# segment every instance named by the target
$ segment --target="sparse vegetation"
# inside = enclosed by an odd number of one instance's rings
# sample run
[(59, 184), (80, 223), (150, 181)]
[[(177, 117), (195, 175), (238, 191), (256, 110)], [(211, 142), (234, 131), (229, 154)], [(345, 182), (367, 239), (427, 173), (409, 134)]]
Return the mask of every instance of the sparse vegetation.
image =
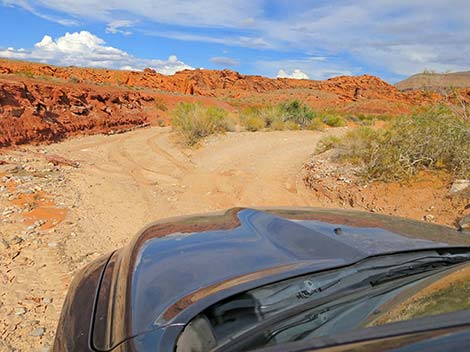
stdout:
[(266, 123), (264, 119), (257, 115), (253, 114), (251, 115), (245, 116), (243, 117), (243, 121), (245, 128), (249, 131), (253, 132), (261, 130), (265, 128), (266, 127)]
[(457, 176), (466, 178), (470, 177), (470, 123), (455, 116), (447, 107), (434, 107), (409, 116), (398, 117), (382, 130), (375, 130), (368, 127), (361, 127), (349, 133), (340, 141), (322, 141), (324, 145), (337, 148), (337, 158), (342, 161), (346, 161), (363, 166), (364, 176), (369, 179), (388, 180), (400, 180), (411, 176), (424, 169), (433, 170), (445, 170)]
[(287, 103), (280, 104), (280, 111), (282, 116), (282, 120), (285, 122), (289, 121), (296, 124), (300, 127), (305, 128), (311, 121), (315, 117), (315, 113), (305, 104), (298, 100), (294, 100)]
[(164, 112), (168, 110), (168, 108), (165, 102), (162, 97), (159, 97), (155, 98), (155, 107), (157, 110), (164, 111)]
[(80, 83), (80, 79), (75, 76), (70, 76), (68, 80), (69, 83), (71, 83), (75, 84)]
[(315, 154), (320, 154), (336, 147), (340, 144), (341, 140), (339, 137), (333, 136), (324, 136), (318, 143), (315, 152)]
[(305, 104), (298, 100), (291, 101), (277, 105), (258, 108), (254, 107), (245, 108), (240, 115), (240, 120), (247, 130), (252, 131), (256, 131), (265, 129), (270, 130), (298, 130), (302, 129), (317, 130), (323, 130), (325, 125), (329, 125), (334, 127), (341, 126), (345, 126), (345, 119), (339, 115), (330, 113), (317, 113)]
[(346, 121), (345, 120), (341, 115), (328, 113), (322, 116), (321, 119), (323, 123), (331, 127), (341, 127), (346, 125)]
[(173, 128), (181, 134), (188, 145), (194, 145), (203, 138), (212, 134), (232, 130), (233, 126), (226, 110), (214, 106), (207, 107), (199, 103), (194, 104), (190, 103), (179, 103), (172, 113), (172, 122)]
[(353, 122), (359, 125), (364, 126), (370, 126), (374, 125), (375, 122), (380, 121), (389, 121), (394, 118), (393, 116), (385, 114), (380, 115), (372, 114), (357, 114), (355, 115), (351, 115), (346, 117), (345, 119)]

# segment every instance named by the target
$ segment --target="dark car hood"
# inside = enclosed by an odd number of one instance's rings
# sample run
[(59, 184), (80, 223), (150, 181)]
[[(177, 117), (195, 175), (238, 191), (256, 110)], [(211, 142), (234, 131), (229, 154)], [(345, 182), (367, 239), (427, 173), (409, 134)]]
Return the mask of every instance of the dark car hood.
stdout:
[(426, 239), (441, 239), (452, 244), (460, 234), (450, 228), (390, 217), (354, 212), (311, 209), (293, 210), (278, 210), (232, 209), (223, 214), (172, 219), (152, 224), (141, 232), (132, 243), (114, 254), (105, 272), (98, 300), (95, 327), (94, 343), (98, 349), (108, 349), (127, 338), (172, 324), (185, 323), (191, 316), (190, 307), (196, 306), (201, 309), (219, 299), (239, 291), (294, 275), (348, 265), (373, 255), (406, 250), (443, 247), (448, 244), (434, 242)]

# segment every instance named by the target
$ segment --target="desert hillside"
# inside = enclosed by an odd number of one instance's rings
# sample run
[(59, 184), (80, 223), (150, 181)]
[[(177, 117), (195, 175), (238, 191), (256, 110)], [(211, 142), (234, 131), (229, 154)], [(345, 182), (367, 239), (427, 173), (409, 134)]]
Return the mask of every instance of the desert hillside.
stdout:
[(470, 71), (466, 72), (442, 73), (428, 73), (428, 72), (417, 74), (395, 84), (395, 87), (403, 91), (424, 89), (437, 91), (452, 88), (470, 88)]
[[(72, 135), (102, 133), (112, 133), (150, 124), (164, 125), (168, 124), (170, 112), (179, 101), (201, 101), (206, 104), (219, 106), (229, 111), (236, 111), (248, 106), (264, 106), (299, 98), (314, 109), (334, 111), (343, 114), (385, 114), (394, 115), (409, 112), (417, 106), (435, 103), (443, 98), (438, 94), (428, 94), (418, 90), (403, 92), (377, 77), (368, 75), (358, 76), (341, 76), (322, 81), (286, 79), (272, 79), (264, 77), (244, 75), (228, 70), (184, 70), (168, 77), (148, 68), (141, 72), (70, 67), (60, 67), (44, 64), (0, 59), (0, 147), (20, 144), (58, 141)], [(464, 94), (470, 98), (470, 90)]]

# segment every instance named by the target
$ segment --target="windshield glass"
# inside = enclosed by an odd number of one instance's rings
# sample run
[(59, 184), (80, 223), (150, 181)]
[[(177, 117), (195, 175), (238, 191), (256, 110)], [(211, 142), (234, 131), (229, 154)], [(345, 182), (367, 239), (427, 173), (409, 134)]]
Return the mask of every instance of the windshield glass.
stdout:
[(435, 251), (426, 251), (419, 253), (408, 253), (372, 258), (346, 268), (294, 278), (248, 291), (220, 302), (204, 311), (199, 317), (203, 317), (209, 329), (213, 344), (212, 349), (231, 351), (230, 346), (236, 344), (238, 350), (246, 350), (320, 336), (330, 335), (358, 328), (387, 324), (387, 323), (470, 308), (470, 269), (467, 265), (459, 264), (470, 259), (469, 255), (442, 254)]

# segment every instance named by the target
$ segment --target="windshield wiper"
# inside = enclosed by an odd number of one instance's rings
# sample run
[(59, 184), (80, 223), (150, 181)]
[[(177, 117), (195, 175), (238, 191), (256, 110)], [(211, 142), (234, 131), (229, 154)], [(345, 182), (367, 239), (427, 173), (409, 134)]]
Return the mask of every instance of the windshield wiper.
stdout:
[[(339, 307), (350, 304), (353, 304), (359, 300), (389, 291), (410, 284), (410, 282), (415, 280), (416, 276), (412, 278), (398, 278), (396, 283), (392, 286), (386, 283), (375, 287), (368, 286), (369, 290), (362, 287), (355, 287), (333, 293), (329, 296), (310, 300), (303, 303), (284, 310), (244, 330), (229, 338), (218, 346), (211, 352), (232, 352), (246, 349), (246, 345), (261, 333), (268, 331), (278, 324), (298, 315), (316, 308), (321, 308), (320, 315), (316, 314), (310, 315), (306, 318), (306, 321), (312, 321), (320, 318), (321, 322), (319, 327), (329, 321), (334, 315), (328, 313), (335, 307)], [(285, 329), (281, 327), (278, 332)]]
[[(319, 324), (312, 331), (322, 326), (336, 315), (333, 308), (355, 303), (365, 298), (380, 295), (391, 290), (408, 285), (412, 282), (433, 275), (436, 271), (470, 260), (470, 255), (450, 255), (446, 256), (430, 256), (418, 258), (393, 265), (366, 267), (349, 276), (349, 278), (359, 273), (363, 274), (371, 270), (390, 269), (364, 278), (357, 282), (353, 282), (326, 296), (314, 298), (314, 293), (323, 292), (339, 284), (345, 277), (330, 281), (321, 286), (313, 288), (304, 298), (309, 298), (308, 301), (280, 311), (265, 320), (230, 338), (213, 351), (235, 351), (259, 333), (268, 331), (277, 324), (310, 310), (323, 306), (322, 310), (314, 314), (310, 314), (300, 321), (289, 324), (294, 326), (309, 321), (317, 320)], [(269, 340), (287, 328), (280, 327), (269, 333)], [(393, 281), (392, 285), (387, 284)]]
[(441, 268), (458, 264), (470, 260), (469, 256), (448, 256), (446, 257), (439, 257), (434, 260), (428, 260), (428, 258), (421, 258), (422, 262), (416, 261), (404, 265), (400, 264), (389, 270), (383, 273), (378, 273), (366, 279), (373, 286), (394, 280), (402, 277), (406, 277)]

